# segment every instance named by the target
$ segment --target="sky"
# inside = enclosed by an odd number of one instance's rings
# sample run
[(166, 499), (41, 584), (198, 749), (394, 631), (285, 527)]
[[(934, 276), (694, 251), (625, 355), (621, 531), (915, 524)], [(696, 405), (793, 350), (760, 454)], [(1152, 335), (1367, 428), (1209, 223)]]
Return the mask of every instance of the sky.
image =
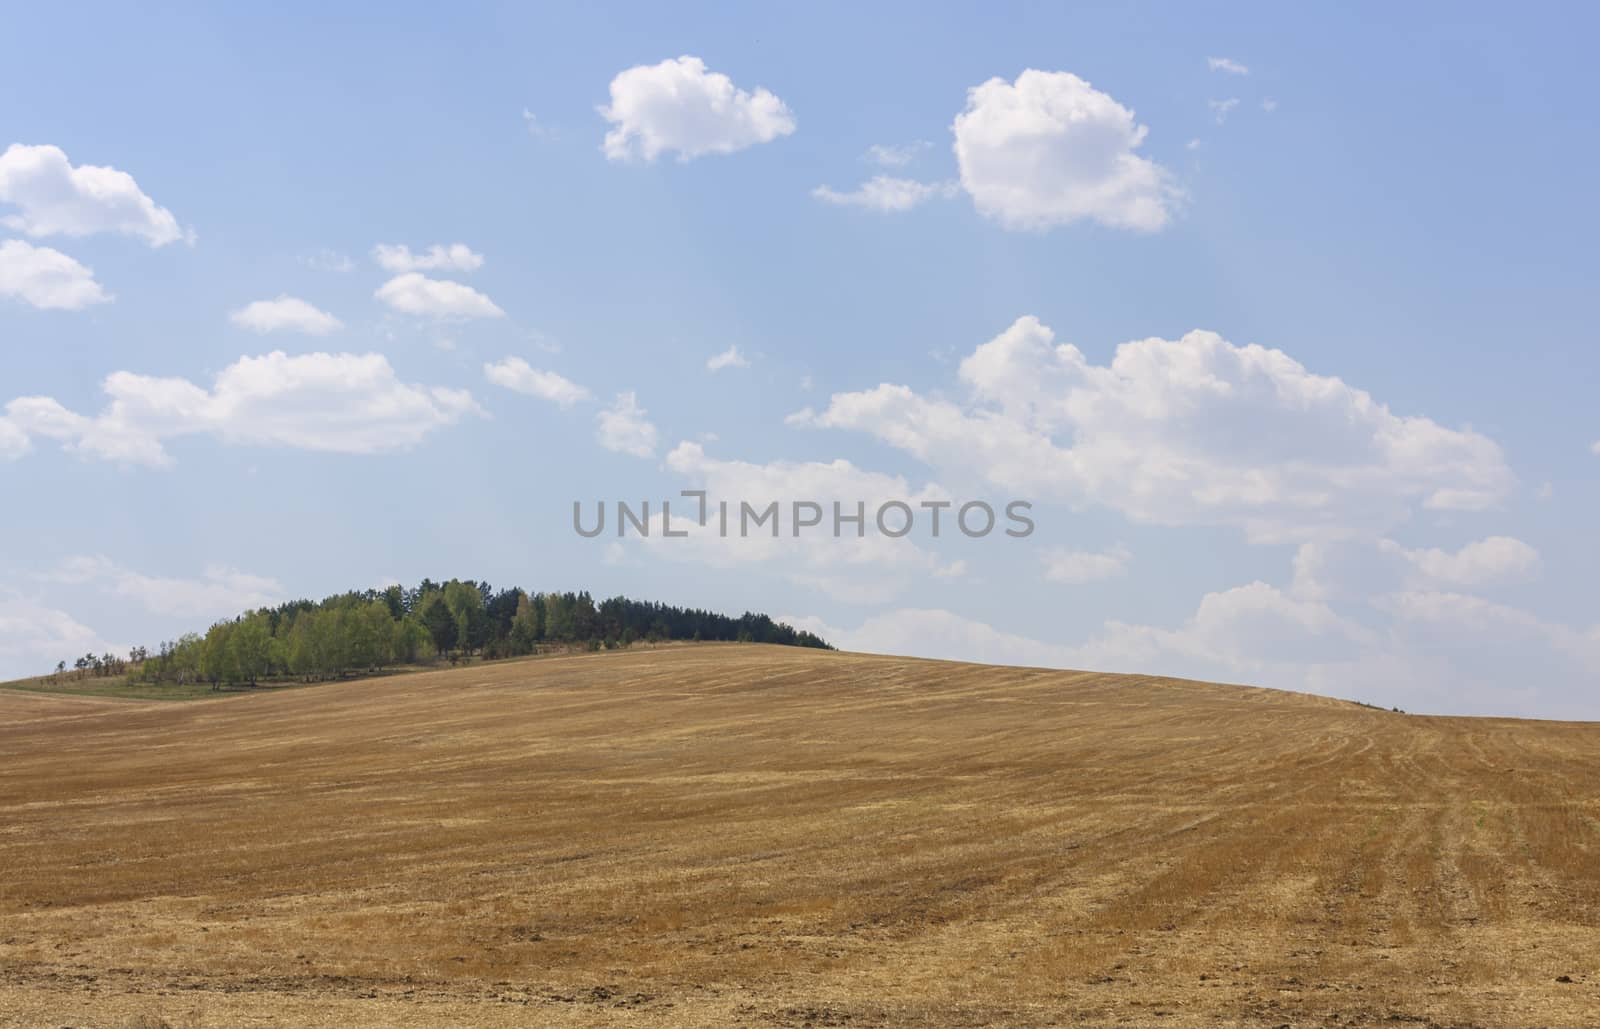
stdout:
[[(0, 678), (40, 672), (86, 652), (152, 645), (252, 607), (427, 576), (766, 611), (851, 650), (1194, 677), (1308, 691), (1418, 712), (1600, 719), (1600, 369), (1592, 327), (1600, 223), (1591, 170), (1600, 162), (1587, 51), (1599, 17), (1580, 5), (810, 5), (787, 8), (433, 4), (333, 10), (33, 5), (12, 10), (0, 39)], [(780, 535), (719, 536), (714, 518), (664, 538), (661, 504), (671, 502), (675, 532), (698, 502), (780, 506)], [(796, 500), (868, 511), (865, 536), (793, 529)], [(995, 531), (974, 539), (951, 527), (955, 511), (982, 502), (1001, 514)], [(615, 534), (615, 504), (651, 502), (653, 532)], [(612, 509), (606, 533), (574, 532), (574, 502)], [(1022, 501), (1034, 529), (1010, 536), (1006, 504)]]

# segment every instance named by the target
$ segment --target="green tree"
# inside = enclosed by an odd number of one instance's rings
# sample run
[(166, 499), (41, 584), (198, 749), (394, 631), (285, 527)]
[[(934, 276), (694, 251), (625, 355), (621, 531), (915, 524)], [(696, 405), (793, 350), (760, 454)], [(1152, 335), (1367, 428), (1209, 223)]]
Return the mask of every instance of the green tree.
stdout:
[(214, 689), (224, 683), (236, 681), (238, 677), (234, 651), (231, 645), (231, 638), (236, 624), (231, 622), (217, 622), (207, 633), (200, 651), (199, 669), (201, 678), (211, 683)]
[(442, 593), (434, 592), (428, 594), (421, 604), (420, 619), (437, 653), (441, 655), (447, 654), (455, 646), (458, 637), (456, 618), (445, 601)]
[(229, 642), (229, 648), (232, 652), (233, 669), (240, 678), (255, 686), (260, 678), (269, 674), (272, 668), (273, 640), (268, 616), (261, 611), (242, 618), (234, 627)]
[(548, 593), (542, 596), (544, 615), (544, 638), (561, 641), (571, 641), (574, 637), (574, 630), (572, 613), (575, 599), (571, 594)]
[(422, 657), (425, 650), (431, 649), (431, 644), (427, 630), (414, 618), (407, 616), (392, 624), (391, 632), (391, 654), (396, 663), (414, 664)]
[(442, 595), (446, 606), (455, 622), (456, 630), (456, 646), (467, 652), (481, 648), (487, 641), (489, 624), (480, 589), (475, 583), (452, 580), (444, 586)]
[(509, 637), (512, 653), (517, 654), (530, 654), (536, 649), (537, 642), (542, 636), (541, 616), (542, 610), (527, 594), (520, 592), (515, 614), (511, 622)]

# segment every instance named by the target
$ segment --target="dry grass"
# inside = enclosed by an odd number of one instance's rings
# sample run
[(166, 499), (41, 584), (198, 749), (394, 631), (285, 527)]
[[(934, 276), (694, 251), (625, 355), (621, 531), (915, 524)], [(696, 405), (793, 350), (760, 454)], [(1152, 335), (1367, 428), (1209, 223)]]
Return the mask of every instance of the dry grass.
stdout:
[(1589, 1025), (1600, 1010), (1600, 725), (1410, 717), (1304, 696), (1159, 679), (998, 668), (774, 648), (720, 645), (506, 663), (190, 705), (0, 693), (0, 1025), (144, 1026), (413, 1024), (684, 1025)]

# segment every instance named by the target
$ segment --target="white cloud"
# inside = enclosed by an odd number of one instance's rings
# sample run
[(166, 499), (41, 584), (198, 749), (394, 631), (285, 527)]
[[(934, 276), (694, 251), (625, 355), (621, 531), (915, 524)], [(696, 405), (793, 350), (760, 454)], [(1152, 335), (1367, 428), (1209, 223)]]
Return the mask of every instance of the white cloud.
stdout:
[(112, 299), (95, 280), (92, 270), (69, 256), (48, 247), (36, 247), (20, 239), (0, 241), (0, 297), (13, 297), (40, 309), (74, 310)]
[(1267, 113), (1271, 113), (1277, 109), (1278, 103), (1275, 99), (1268, 97), (1260, 100), (1260, 106), (1263, 111)]
[(0, 460), (14, 460), (29, 452), (31, 445), (28, 435), (8, 418), (0, 416)]
[(603, 148), (608, 160), (650, 160), (672, 151), (681, 161), (708, 154), (727, 154), (793, 133), (796, 121), (784, 103), (772, 93), (759, 87), (753, 94), (737, 88), (727, 75), (710, 72), (699, 57), (684, 56), (651, 66), (639, 65), (619, 73), (610, 83), (610, 104), (600, 108), (601, 115), (614, 126), (606, 134)]
[(120, 371), (108, 376), (102, 387), (111, 400), (98, 416), (88, 417), (68, 410), (51, 397), (20, 397), (7, 404), (5, 421), (25, 435), (58, 440), (72, 453), (121, 463), (159, 466), (172, 463), (162, 444), (168, 439), (204, 433), (229, 444), (278, 446), (351, 455), (408, 449), (436, 429), (481, 412), (468, 391), (401, 383), (384, 356), (316, 353), (291, 357), (280, 351), (259, 357), (243, 357), (222, 371), (209, 391), (182, 378), (158, 378)]
[(880, 175), (869, 180), (851, 192), (839, 192), (825, 185), (814, 188), (811, 194), (816, 198), (835, 205), (860, 207), (881, 212), (900, 212), (909, 210), (931, 198), (953, 196), (958, 188), (954, 183), (924, 183), (912, 180)]
[(1208, 107), (1212, 113), (1218, 126), (1223, 124), (1230, 113), (1238, 106), (1240, 101), (1236, 98), (1212, 99), (1208, 101)]
[(982, 214), (1009, 228), (1039, 230), (1090, 219), (1111, 227), (1154, 232), (1165, 225), (1177, 194), (1165, 169), (1136, 153), (1148, 130), (1135, 122), (1133, 112), (1072, 73), (1026, 70), (1011, 84), (997, 77), (969, 90), (967, 107), (952, 123), (961, 182)]
[(1368, 544), (1305, 544), (1296, 555), (1293, 586), (1288, 591), (1260, 581), (1203, 595), (1191, 615), (1172, 627), (1109, 620), (1095, 629), (1066, 628), (1058, 640), (1028, 638), (945, 610), (909, 609), (879, 613), (855, 628), (842, 628), (813, 617), (784, 617), (846, 649), (990, 662), (1161, 675), (1292, 689), (1437, 713), (1596, 718), (1591, 684), (1600, 673), (1600, 626), (1583, 629), (1548, 621), (1529, 611), (1457, 591), (1422, 586), (1385, 592), (1407, 568), (1386, 546)]
[(815, 616), (784, 614), (777, 619), (801, 629), (816, 633), (841, 650), (1016, 666), (1077, 668), (1077, 653), (1069, 646), (1046, 642), (999, 630), (987, 624), (941, 609), (901, 608), (874, 615), (853, 629), (832, 625)]
[(1514, 713), (1538, 717), (1596, 718), (1592, 684), (1600, 674), (1600, 626), (1586, 631), (1546, 621), (1532, 613), (1477, 597), (1449, 591), (1411, 591), (1379, 599), (1373, 605), (1394, 618), (1392, 648), (1407, 664), (1425, 669), (1421, 674), (1403, 666), (1403, 674), (1392, 676), (1382, 686), (1397, 693), (1415, 689), (1420, 676), (1433, 704), (1465, 713)]
[(458, 282), (428, 278), (418, 272), (408, 272), (392, 278), (375, 292), (377, 298), (395, 310), (405, 314), (443, 319), (464, 319), (503, 316), (504, 312), (483, 293)]
[(1362, 540), (1325, 540), (1303, 543), (1294, 555), (1292, 592), (1297, 596), (1347, 603), (1367, 604), (1374, 598), (1409, 592), (1470, 588), (1487, 589), (1529, 581), (1538, 574), (1542, 561), (1534, 547), (1512, 537), (1492, 536), (1465, 544), (1455, 551), (1437, 548), (1407, 548), (1392, 539)]
[(717, 354), (708, 359), (705, 366), (708, 371), (714, 372), (729, 368), (744, 368), (749, 367), (749, 361), (736, 344), (731, 346), (726, 350)]
[(136, 235), (152, 246), (161, 246), (186, 237), (171, 212), (159, 206), (143, 193), (131, 175), (112, 167), (87, 165), (73, 166), (60, 147), (12, 144), (0, 157), (0, 202), (15, 205), (21, 212), (0, 217), (0, 223), (31, 236), (63, 235), (77, 237), (106, 232)]
[(304, 300), (281, 294), (277, 299), (255, 301), (230, 314), (230, 320), (236, 325), (260, 334), (276, 331), (290, 331), (323, 336), (344, 327), (342, 322), (336, 317), (317, 308)]
[(1542, 621), (1527, 612), (1457, 593), (1411, 593), (1385, 599), (1380, 605), (1394, 620), (1385, 632), (1369, 630), (1322, 603), (1290, 596), (1258, 582), (1204, 596), (1193, 615), (1175, 629), (1110, 622), (1085, 643), (1051, 642), (1011, 633), (947, 610), (903, 609), (879, 613), (852, 629), (811, 616), (782, 615), (781, 620), (819, 634), (841, 649), (991, 663), (1160, 675), (1293, 689), (1438, 713), (1522, 715), (1532, 717), (1595, 718), (1594, 702), (1587, 686), (1600, 671), (1600, 629), (1585, 632)]
[(1600, 457), (1600, 440), (1597, 440), (1592, 444), (1590, 449), (1593, 454)]
[(1249, 75), (1249, 67), (1227, 57), (1207, 57), (1208, 68), (1213, 71), (1221, 71), (1229, 74), (1240, 75)]
[(0, 593), (0, 678), (18, 677), (45, 673), (53, 669), (56, 663), (63, 660), (70, 666), (75, 658), (91, 652), (97, 654), (122, 650), (65, 612), (35, 600), (12, 593)]
[(930, 141), (918, 140), (907, 144), (892, 145), (876, 144), (869, 146), (865, 157), (869, 162), (888, 168), (898, 168), (906, 166), (932, 147)]
[(563, 408), (569, 408), (578, 402), (589, 399), (591, 394), (588, 390), (556, 373), (532, 368), (525, 360), (517, 357), (507, 357), (501, 361), (484, 365), (484, 372), (489, 382), (517, 392), (551, 401)]
[[(767, 574), (853, 602), (882, 602), (926, 576), (955, 577), (964, 571), (960, 562), (944, 563), (912, 537), (926, 536), (926, 528), (896, 539), (880, 532), (876, 519), (880, 505), (892, 500), (908, 504), (927, 526), (930, 514), (918, 508), (923, 501), (949, 502), (949, 496), (933, 483), (914, 489), (904, 478), (864, 470), (845, 460), (758, 463), (712, 458), (699, 443), (681, 442), (666, 455), (667, 468), (706, 492), (707, 525), (698, 526), (699, 502), (695, 497), (673, 502), (673, 529), (689, 531), (688, 538), (665, 539), (659, 533), (647, 540), (628, 540), (648, 545), (654, 555), (708, 568), (761, 567)], [(759, 515), (776, 502), (775, 520), (741, 530), (745, 502)], [(821, 522), (795, 535), (796, 501), (818, 505), (802, 513)], [(853, 523), (841, 523), (836, 537), (833, 520), (835, 502), (847, 516), (864, 513), (859, 536)], [(892, 510), (885, 521), (892, 532), (900, 526), (902, 515)], [(728, 530), (723, 534), (719, 504), (727, 503)], [(944, 511), (943, 532), (950, 535), (953, 512)]]
[(636, 394), (631, 390), (617, 395), (611, 407), (601, 411), (598, 416), (597, 440), (605, 449), (644, 458), (652, 457), (658, 442), (658, 430), (647, 418), (648, 412), (638, 405)]
[(1476, 511), (1506, 497), (1515, 482), (1497, 443), (1468, 429), (1450, 430), (1424, 417), (1399, 415), (1338, 378), (1314, 374), (1283, 352), (1255, 345), (1237, 346), (1210, 332), (1194, 331), (1175, 341), (1154, 338), (1121, 344), (1109, 365), (1093, 365), (1076, 346), (1055, 343), (1051, 329), (1026, 316), (961, 362), (960, 377), (972, 394), (966, 403), (921, 396), (904, 386), (885, 384), (862, 392), (834, 394), (826, 411), (793, 415), (795, 424), (862, 430), (950, 474), (962, 474), (1029, 498), (1103, 504), (1145, 523), (1234, 525), (1258, 543), (1379, 534), (1420, 508)]
[(1512, 537), (1494, 536), (1468, 544), (1454, 552), (1434, 548), (1408, 550), (1392, 540), (1382, 540), (1379, 545), (1383, 552), (1403, 560), (1412, 569), (1419, 582), (1455, 586), (1482, 586), (1526, 579), (1537, 571), (1541, 562), (1536, 549)]
[(200, 619), (231, 617), (246, 611), (281, 602), (287, 596), (284, 587), (274, 579), (250, 574), (222, 565), (208, 565), (201, 577), (192, 579), (153, 577), (136, 572), (104, 556), (75, 556), (42, 577), (49, 581), (73, 585), (93, 585), (110, 594), (132, 601), (148, 612), (159, 615)]
[(355, 262), (347, 255), (328, 249), (323, 249), (311, 254), (301, 256), (299, 260), (301, 264), (316, 271), (340, 273), (347, 273), (355, 269)]
[(1245, 585), (1204, 595), (1193, 615), (1175, 630), (1109, 620), (1098, 635), (1077, 649), (1087, 667), (1217, 677), (1248, 677), (1263, 684), (1278, 685), (1271, 678), (1277, 666), (1288, 662), (1301, 664), (1341, 660), (1355, 649), (1378, 641), (1377, 634), (1342, 615), (1320, 600), (1294, 596), (1266, 583), (1257, 581)]
[(423, 253), (413, 253), (407, 245), (376, 244), (371, 253), (379, 266), (392, 273), (446, 270), (473, 271), (483, 266), (484, 258), (464, 244), (456, 243), (447, 246), (436, 244)]
[(1371, 640), (1373, 635), (1318, 602), (1295, 599), (1261, 582), (1203, 596), (1194, 615), (1175, 630), (1110, 621), (1088, 642), (1076, 644), (1043, 641), (1003, 631), (945, 610), (912, 609), (887, 612), (869, 619), (854, 631), (827, 626), (811, 618), (784, 618), (798, 627), (812, 627), (841, 649), (932, 657), (976, 662), (1227, 679), (1275, 667), (1275, 662), (1313, 657), (1326, 660), (1348, 653), (1351, 644)]
[(1197, 138), (1188, 141), (1185, 145), (1187, 150), (1194, 151), (1199, 150), (1202, 146), (1202, 141)]
[(1125, 547), (1118, 545), (1103, 551), (1075, 551), (1059, 548), (1048, 550), (1044, 553), (1044, 578), (1050, 581), (1071, 584), (1080, 584), (1116, 578), (1125, 574), (1132, 555)]

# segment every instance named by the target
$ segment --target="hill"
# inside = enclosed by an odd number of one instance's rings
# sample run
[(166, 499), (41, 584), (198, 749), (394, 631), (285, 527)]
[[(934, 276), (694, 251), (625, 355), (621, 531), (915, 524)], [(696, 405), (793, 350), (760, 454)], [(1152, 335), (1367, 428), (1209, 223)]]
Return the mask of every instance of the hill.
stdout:
[(768, 646), (709, 644), (516, 661), (185, 704), (0, 692), (0, 1024), (99, 1025), (379, 1024), (892, 1026), (897, 1025), (1587, 1025), (1600, 1004), (1600, 725), (1406, 716), (1303, 695), (1155, 678), (978, 666)]

